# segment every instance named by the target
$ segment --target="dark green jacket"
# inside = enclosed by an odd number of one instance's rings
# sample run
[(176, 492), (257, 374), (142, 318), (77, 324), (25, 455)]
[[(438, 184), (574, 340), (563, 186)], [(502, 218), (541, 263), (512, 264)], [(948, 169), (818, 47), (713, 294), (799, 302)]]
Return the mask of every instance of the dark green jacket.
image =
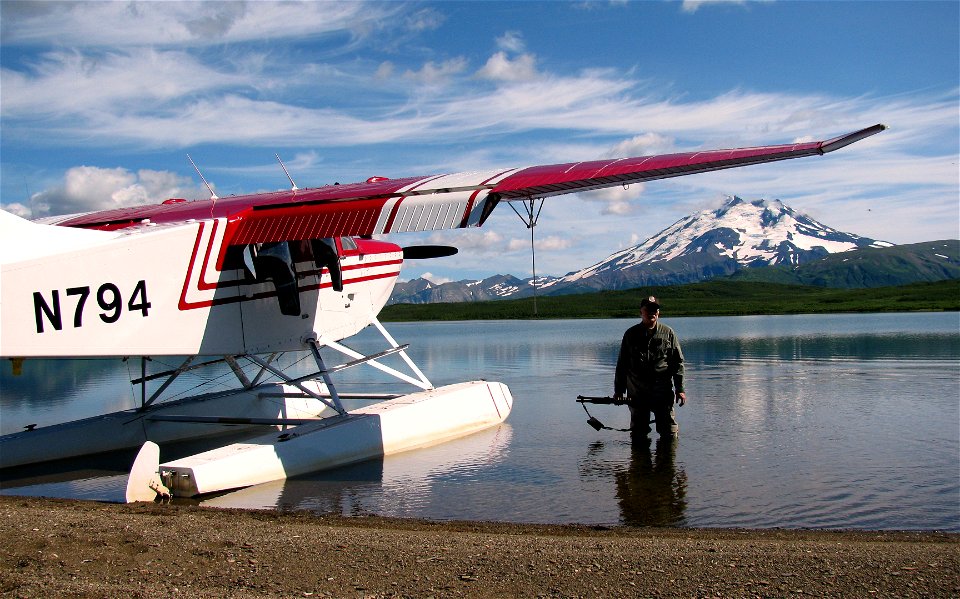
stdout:
[(615, 394), (621, 395), (625, 394), (632, 397), (652, 391), (668, 391), (673, 386), (675, 393), (684, 392), (684, 360), (680, 343), (674, 331), (668, 326), (658, 321), (651, 335), (642, 324), (637, 324), (626, 331), (623, 337), (615, 375)]

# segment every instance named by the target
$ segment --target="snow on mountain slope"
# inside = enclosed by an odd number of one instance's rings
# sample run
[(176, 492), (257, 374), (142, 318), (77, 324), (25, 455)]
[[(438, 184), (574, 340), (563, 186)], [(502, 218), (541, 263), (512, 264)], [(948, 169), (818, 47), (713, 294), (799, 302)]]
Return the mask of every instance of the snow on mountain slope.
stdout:
[[(680, 220), (640, 244), (613, 254), (601, 262), (558, 278), (542, 277), (537, 280), (536, 292), (546, 295), (583, 292), (591, 290), (632, 288), (640, 286), (680, 284), (704, 280), (759, 266), (807, 264), (833, 254), (864, 248), (887, 248), (893, 244), (839, 231), (795, 211), (778, 200), (747, 201), (732, 196), (718, 209), (701, 211)], [(390, 303), (429, 303), (443, 301), (478, 301), (532, 296), (535, 290), (530, 279), (521, 280), (509, 275), (498, 274), (479, 281), (460, 281), (435, 285), (423, 279), (398, 283)]]
[(703, 210), (682, 219), (640, 244), (613, 254), (603, 261), (560, 278), (549, 285), (561, 286), (607, 273), (646, 266), (651, 267), (690, 260), (701, 261), (731, 259), (743, 267), (779, 264), (797, 265), (816, 257), (866, 247), (888, 247), (892, 244), (838, 231), (799, 213), (777, 200), (759, 200), (748, 202), (736, 197), (732, 197), (717, 210)]

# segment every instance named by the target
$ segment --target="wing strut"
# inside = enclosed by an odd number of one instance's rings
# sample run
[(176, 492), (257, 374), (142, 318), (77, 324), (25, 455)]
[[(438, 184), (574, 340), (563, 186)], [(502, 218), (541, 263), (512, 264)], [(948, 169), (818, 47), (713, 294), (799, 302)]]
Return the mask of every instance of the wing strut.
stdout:
[[(141, 405), (139, 409), (142, 411), (150, 407), (179, 375), (183, 372), (204, 366), (205, 364), (191, 366), (191, 363), (197, 356), (188, 356), (181, 365), (174, 370), (148, 376), (146, 373), (146, 364), (149, 358), (145, 356), (141, 358), (141, 378), (132, 380), (131, 384), (139, 384), (142, 386), (141, 391)], [(148, 400), (146, 396), (147, 388), (146, 382), (150, 380), (164, 377), (165, 375), (167, 378)]]
[(317, 344), (316, 338), (307, 339), (308, 344), (320, 370), (319, 372), (327, 387), (337, 411), (342, 415), (346, 414), (332, 380), (320, 354)]
[[(316, 376), (316, 373), (296, 378), (290, 378), (280, 369), (270, 365), (255, 355), (245, 355), (247, 359), (258, 365), (276, 376), (286, 383), (294, 386), (307, 395), (312, 397), (338, 412), (341, 416), (347, 412), (340, 403), (339, 397), (333, 388), (330, 388), (332, 403), (301, 383)], [(321, 360), (318, 363), (321, 369), (320, 373), (325, 382), (331, 384)]]
[(530, 238), (532, 269), (532, 278), (531, 282), (533, 289), (533, 316), (538, 317), (537, 300), (537, 281), (535, 260), (534, 229), (536, 225), (543, 206), (543, 198), (539, 198), (539, 207), (535, 204), (537, 200), (534, 198), (528, 198), (522, 202), (525, 210), (525, 215), (520, 213), (515, 207), (513, 202), (507, 202), (510, 206), (530, 231)]

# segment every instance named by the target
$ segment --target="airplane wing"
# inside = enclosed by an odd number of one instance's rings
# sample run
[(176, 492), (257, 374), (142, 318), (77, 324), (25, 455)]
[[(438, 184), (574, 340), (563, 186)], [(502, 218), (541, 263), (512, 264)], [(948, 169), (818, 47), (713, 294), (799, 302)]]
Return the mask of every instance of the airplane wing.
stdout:
[(117, 209), (45, 220), (50, 224), (106, 230), (223, 218), (227, 220), (226, 245), (237, 245), (346, 236), (359, 236), (481, 226), (499, 202), (540, 198), (653, 180), (828, 153), (875, 134), (887, 128), (880, 124), (824, 141), (627, 158), (394, 179), (374, 177), (365, 182), (193, 201), (173, 199), (158, 205)]

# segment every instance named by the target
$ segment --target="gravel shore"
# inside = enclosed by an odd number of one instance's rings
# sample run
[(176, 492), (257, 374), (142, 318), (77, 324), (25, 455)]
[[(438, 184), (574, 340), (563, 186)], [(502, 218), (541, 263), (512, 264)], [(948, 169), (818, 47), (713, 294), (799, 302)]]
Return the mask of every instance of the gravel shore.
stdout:
[(372, 517), (350, 518), (295, 512), (225, 510), (166, 504), (114, 504), (0, 496), (0, 595), (14, 597), (615, 597), (777, 597), (808, 595), (823, 597), (960, 597), (960, 535), (934, 532), (903, 532), (616, 528), (406, 520)]

